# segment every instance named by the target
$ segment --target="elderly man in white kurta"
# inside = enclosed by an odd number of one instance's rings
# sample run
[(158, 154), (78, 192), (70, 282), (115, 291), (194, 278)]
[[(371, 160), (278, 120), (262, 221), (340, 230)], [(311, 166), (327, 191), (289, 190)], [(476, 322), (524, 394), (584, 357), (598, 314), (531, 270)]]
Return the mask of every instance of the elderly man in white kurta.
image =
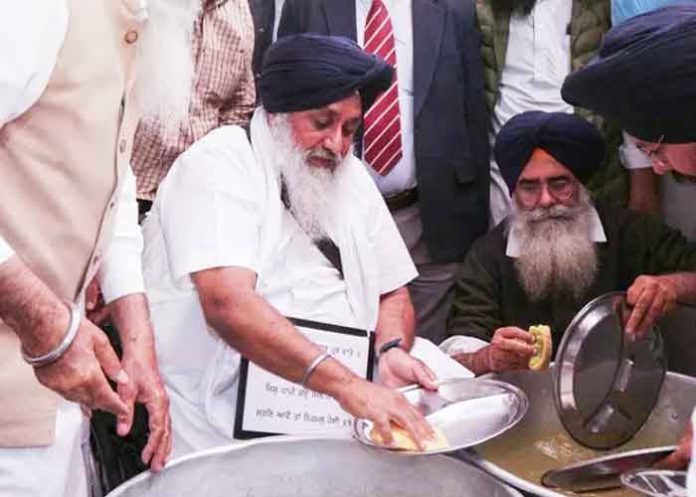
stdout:
[[(428, 367), (408, 354), (414, 336), (414, 313), (405, 285), (416, 276), (415, 268), (380, 195), (357, 158), (350, 154), (363, 109), (392, 82), (392, 68), (380, 59), (365, 53), (350, 40), (302, 34), (278, 42), (268, 51), (259, 85), (263, 106), (255, 112), (251, 125), (251, 144), (242, 128), (223, 126), (195, 144), (178, 159), (161, 186), (144, 228), (145, 240), (144, 272), (150, 301), (160, 367), (171, 398), (174, 457), (232, 441), (240, 356), (294, 382), (306, 378), (308, 388), (333, 396), (351, 415), (372, 419), (390, 441), (389, 422), (402, 425), (421, 443), (431, 436), (431, 429), (417, 411), (389, 386), (417, 382), (434, 389), (433, 376)], [(285, 315), (376, 331), (381, 386), (357, 377), (332, 357), (322, 361), (323, 350), (308, 340), (285, 318)], [(334, 260), (317, 247), (328, 242), (340, 256)]]

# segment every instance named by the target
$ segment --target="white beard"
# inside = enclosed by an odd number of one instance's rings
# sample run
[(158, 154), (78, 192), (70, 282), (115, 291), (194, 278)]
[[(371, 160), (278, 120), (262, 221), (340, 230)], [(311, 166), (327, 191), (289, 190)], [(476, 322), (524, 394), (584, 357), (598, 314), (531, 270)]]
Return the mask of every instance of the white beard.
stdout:
[(175, 135), (184, 121), (188, 117), (195, 70), (192, 49), (192, 37), (195, 20), (202, 5), (201, 0), (148, 0), (148, 17), (146, 26), (139, 39), (136, 65), (137, 75), (133, 91), (144, 120), (160, 124), (163, 135), (168, 136)]
[(290, 211), (302, 229), (314, 240), (329, 236), (331, 232), (331, 226), (335, 218), (341, 174), (350, 152), (343, 158), (332, 156), (336, 160), (334, 168), (317, 167), (309, 164), (306, 159), (314, 155), (329, 158), (330, 153), (322, 149), (303, 150), (295, 143), (287, 115), (277, 113), (269, 125), (274, 140), (275, 156), (281, 158), (280, 172), (290, 206)]
[(538, 301), (553, 295), (561, 295), (573, 297), (578, 302), (594, 281), (598, 267), (598, 259), (595, 245), (590, 236), (592, 213), (592, 203), (586, 190), (581, 187), (578, 205), (573, 207), (558, 205), (549, 209), (537, 208), (531, 211), (521, 211), (513, 201), (509, 227), (511, 236), (513, 232), (520, 242), (520, 255), (514, 262), (523, 289), (531, 301)]

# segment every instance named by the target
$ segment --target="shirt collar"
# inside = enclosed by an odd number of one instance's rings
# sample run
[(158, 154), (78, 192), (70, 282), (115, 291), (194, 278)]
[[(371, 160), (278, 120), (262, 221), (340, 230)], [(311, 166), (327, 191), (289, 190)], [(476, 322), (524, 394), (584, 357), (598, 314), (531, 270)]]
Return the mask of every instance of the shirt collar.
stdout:
[[(590, 238), (593, 243), (606, 243), (607, 240), (603, 225), (596, 208), (591, 207), (590, 220)], [(514, 232), (510, 231), (508, 237), (506, 249), (506, 257), (517, 258), (521, 253), (520, 243), (518, 238)]]

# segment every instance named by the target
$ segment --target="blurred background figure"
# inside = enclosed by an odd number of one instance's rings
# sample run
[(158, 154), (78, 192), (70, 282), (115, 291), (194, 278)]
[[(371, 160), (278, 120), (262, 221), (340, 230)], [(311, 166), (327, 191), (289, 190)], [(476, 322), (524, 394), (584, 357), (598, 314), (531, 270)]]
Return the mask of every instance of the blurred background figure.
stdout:
[[(193, 143), (215, 128), (226, 125), (247, 126), (255, 105), (255, 92), (252, 60), (254, 53), (254, 27), (248, 0), (187, 0), (183, 2), (168, 0), (150, 0), (152, 9), (171, 8), (175, 14), (163, 17), (150, 25), (141, 42), (142, 61), (136, 91), (145, 113), (137, 128), (131, 161), (137, 180), (137, 190), (141, 217), (149, 210), (159, 184), (168, 172), (174, 160)], [(179, 6), (175, 9), (170, 7), (173, 2)]]

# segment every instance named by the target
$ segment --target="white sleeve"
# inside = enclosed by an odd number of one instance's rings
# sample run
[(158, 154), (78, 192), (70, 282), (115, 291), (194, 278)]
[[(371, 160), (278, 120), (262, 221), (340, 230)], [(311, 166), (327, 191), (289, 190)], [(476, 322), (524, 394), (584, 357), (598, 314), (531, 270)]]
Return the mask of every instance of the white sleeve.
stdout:
[(142, 232), (138, 223), (138, 207), (136, 197), (136, 185), (135, 178), (129, 166), (125, 171), (116, 209), (114, 224), (114, 235), (106, 252), (99, 270), (98, 277), (102, 293), (106, 303), (110, 302), (126, 295), (144, 292), (144, 285), (142, 273), (142, 262), (143, 240)]
[(36, 102), (46, 88), (68, 29), (68, 10), (65, 0), (23, 0), (3, 6), (3, 14), (0, 18), (0, 46), (4, 49), (0, 61), (0, 127), (24, 112)]
[(489, 344), (489, 343), (478, 338), (461, 335), (457, 335), (448, 338), (441, 343), (439, 347), (444, 353), (450, 356), (462, 353), (472, 353), (476, 352)]
[(619, 148), (619, 153), (620, 159), (624, 167), (629, 170), (650, 168), (652, 166), (650, 157), (638, 148), (633, 138), (625, 132), (623, 132), (623, 143)]
[(14, 255), (14, 251), (12, 249), (2, 236), (0, 236), (0, 265), (8, 260)]
[(258, 273), (259, 267), (260, 235), (265, 216), (265, 199), (267, 188), (263, 168), (257, 167), (254, 155), (245, 133), (241, 128), (234, 126), (224, 126), (213, 131), (194, 144), (176, 160), (167, 177), (159, 188), (156, 208), (163, 232), (171, 271), (175, 282), (185, 281), (191, 273), (218, 267), (242, 267)]

